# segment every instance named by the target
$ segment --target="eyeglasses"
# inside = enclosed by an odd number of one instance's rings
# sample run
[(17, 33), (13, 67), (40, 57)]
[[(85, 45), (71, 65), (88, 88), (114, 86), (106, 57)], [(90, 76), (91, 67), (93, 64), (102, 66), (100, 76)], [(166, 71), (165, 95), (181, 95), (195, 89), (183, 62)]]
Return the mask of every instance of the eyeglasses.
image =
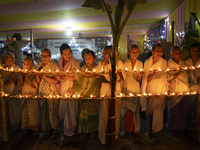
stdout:
[(138, 54), (140, 52), (134, 52), (130, 51), (130, 53), (134, 54)]
[(153, 51), (156, 53), (163, 53), (163, 51)]
[(46, 58), (51, 56), (50, 55), (41, 55), (42, 58)]

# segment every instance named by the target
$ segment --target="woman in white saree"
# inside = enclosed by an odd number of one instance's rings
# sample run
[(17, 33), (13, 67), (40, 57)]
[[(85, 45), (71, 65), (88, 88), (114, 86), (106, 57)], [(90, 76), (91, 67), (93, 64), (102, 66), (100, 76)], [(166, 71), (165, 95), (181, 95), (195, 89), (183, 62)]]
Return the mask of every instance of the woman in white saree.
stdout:
[[(21, 123), (21, 112), (22, 114), (21, 100), (16, 98), (5, 98), (6, 101), (8, 106), (8, 113), (9, 121), (10, 125), (16, 125), (16, 124), (20, 125)], [(5, 94), (13, 95), (20, 94), (20, 91), (18, 87), (17, 86), (18, 81), (19, 77), (20, 76), (16, 73), (2, 71), (2, 75), (4, 80), (4, 90)], [(5, 60), (5, 64), (2, 65), (3, 68), (8, 68), (9, 70), (11, 69), (14, 71), (18, 71), (19, 69), (19, 67), (13, 63), (15, 59), (14, 54), (10, 53), (6, 55)]]
[[(129, 50), (130, 59), (128, 60), (124, 63), (124, 68), (128, 71), (123, 73), (124, 81), (124, 89), (125, 95), (134, 94), (140, 94), (141, 90), (139, 81), (141, 80), (143, 73), (144, 72), (131, 72), (135, 70), (139, 70), (143, 69), (143, 63), (137, 59), (137, 58), (139, 54), (139, 49), (137, 45), (131, 45), (130, 49)], [(139, 111), (140, 107), (140, 103), (139, 98), (135, 97), (127, 97), (123, 99), (122, 104), (122, 108), (123, 128), (123, 132), (121, 133), (121, 137), (124, 137), (126, 132), (131, 132), (136, 133), (137, 136), (141, 137), (140, 130), (140, 115)]]
[[(162, 58), (163, 53), (163, 49), (161, 45), (156, 43), (153, 47), (152, 51), (152, 55), (149, 59), (145, 61), (144, 70), (145, 71), (142, 82), (142, 94), (147, 93), (151, 93), (152, 95), (161, 94), (165, 93), (167, 90), (167, 73), (162, 71), (167, 70), (167, 64), (166, 60)], [(147, 121), (147, 132), (145, 135), (146, 137), (150, 137), (152, 133), (159, 132), (163, 127), (163, 116), (165, 105), (165, 96), (153, 96), (151, 97), (142, 97), (142, 111), (146, 111)], [(157, 70), (155, 71), (149, 71), (151, 70)], [(161, 71), (158, 70), (162, 69), (161, 70)]]

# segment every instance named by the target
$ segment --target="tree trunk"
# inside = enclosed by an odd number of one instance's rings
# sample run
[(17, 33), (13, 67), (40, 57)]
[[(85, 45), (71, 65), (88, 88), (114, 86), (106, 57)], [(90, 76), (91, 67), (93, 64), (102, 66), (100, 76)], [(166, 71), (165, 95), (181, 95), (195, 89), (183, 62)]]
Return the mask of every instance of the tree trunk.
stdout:
[(108, 114), (108, 119), (107, 132), (107, 136), (106, 140), (107, 138), (106, 145), (107, 143), (107, 148), (115, 148), (116, 144), (115, 139), (116, 135), (115, 130), (115, 110), (116, 94), (115, 95), (116, 87), (116, 82), (117, 78), (116, 71), (116, 66), (117, 62), (116, 57), (118, 49), (118, 43), (113, 45), (113, 55), (112, 55), (113, 57), (111, 61), (111, 80), (110, 78), (111, 84), (110, 82), (111, 90), (111, 99), (110, 97), (109, 101), (108, 105), (109, 103), (108, 109), (109, 107)]

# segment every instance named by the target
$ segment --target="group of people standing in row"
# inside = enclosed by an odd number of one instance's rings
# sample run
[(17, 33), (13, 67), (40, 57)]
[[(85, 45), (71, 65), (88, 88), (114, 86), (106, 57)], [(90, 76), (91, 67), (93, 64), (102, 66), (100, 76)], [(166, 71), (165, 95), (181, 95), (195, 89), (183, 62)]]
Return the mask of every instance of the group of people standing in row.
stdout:
[[(108, 99), (111, 95), (110, 82), (110, 78), (109, 74), (86, 74), (85, 71), (91, 71), (94, 69), (98, 72), (104, 71), (108, 73), (111, 69), (111, 64), (109, 60), (109, 56), (112, 52), (112, 46), (106, 46), (103, 51), (103, 60), (95, 64), (95, 54), (92, 50), (88, 50), (84, 56), (85, 65), (80, 68), (80, 62), (72, 56), (71, 47), (67, 44), (62, 44), (60, 48), (61, 57), (58, 63), (51, 61), (51, 52), (48, 48), (41, 51), (42, 62), (37, 66), (37, 70), (47, 72), (50, 70), (54, 72), (58, 71), (63, 72), (69, 71), (74, 72), (79, 69), (79, 73), (61, 75), (57, 74), (48, 74), (16, 73), (3, 71), (4, 85), (4, 93), (14, 95), (18, 94), (35, 96), (39, 94), (40, 96), (51, 95), (71, 96), (80, 94), (83, 98), (75, 99), (35, 99), (31, 98), (27, 99), (5, 98), (7, 105), (7, 122), (10, 124), (20, 124), (24, 129), (23, 134), (30, 130), (35, 130), (34, 135), (38, 135), (42, 131), (46, 131), (46, 135), (50, 135), (51, 138), (56, 137), (58, 133), (57, 130), (61, 122), (63, 125), (64, 135), (69, 136), (79, 133), (88, 133), (90, 137), (94, 137), (94, 132), (98, 130), (98, 137), (102, 144), (106, 144), (107, 127), (109, 106), (108, 105)], [(163, 52), (163, 47), (159, 44), (155, 44), (152, 49), (152, 56), (146, 60), (143, 68), (143, 63), (137, 59), (139, 53), (139, 49), (137, 45), (131, 45), (128, 52), (130, 59), (124, 62), (118, 59), (116, 65), (118, 71), (117, 75), (116, 92), (116, 96), (123, 92), (127, 95), (132, 94), (148, 93), (155, 94), (169, 92), (181, 92), (198, 91), (199, 70), (184, 71), (181, 68), (200, 65), (199, 52), (199, 45), (192, 45), (190, 49), (191, 57), (184, 62), (181, 59), (181, 49), (177, 46), (171, 47), (171, 57), (168, 62), (162, 58)], [(170, 132), (174, 134), (178, 131), (194, 130), (197, 110), (197, 95), (191, 96), (181, 96), (172, 96), (168, 97), (164, 96), (138, 97), (129, 97), (123, 98), (117, 97), (115, 105), (115, 134), (117, 139), (119, 135), (123, 138), (127, 132), (133, 132), (136, 136), (141, 137), (140, 128), (140, 109), (146, 112), (147, 120), (147, 132), (143, 135), (150, 138), (153, 133), (160, 132), (163, 128), (165, 104), (167, 103), (168, 117), (166, 125)], [(5, 64), (1, 67), (18, 71), (19, 67), (13, 64), (15, 58), (13, 54), (7, 54), (5, 57)], [(23, 70), (34, 71), (34, 66), (33, 60), (30, 56), (24, 59), (24, 66)], [(162, 70), (180, 68), (176, 71), (162, 72), (155, 71), (149, 72), (150, 69), (155, 70), (159, 68)], [(84, 97), (90, 97), (91, 94), (97, 97), (104, 96), (104, 99), (84, 99)], [(121, 116), (123, 120), (123, 132), (119, 134), (120, 122)], [(134, 70), (140, 70), (144, 68), (144, 72), (134, 72)], [(124, 67), (129, 70), (124, 72)]]

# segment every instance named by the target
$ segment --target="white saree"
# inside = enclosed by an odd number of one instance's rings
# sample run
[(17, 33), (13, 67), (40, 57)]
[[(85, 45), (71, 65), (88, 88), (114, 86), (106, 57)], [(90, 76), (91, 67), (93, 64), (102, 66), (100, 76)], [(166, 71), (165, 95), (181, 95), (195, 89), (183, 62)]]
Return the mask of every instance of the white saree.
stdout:
[[(162, 72), (164, 70), (168, 69), (167, 68), (167, 63), (165, 59), (161, 58), (154, 64), (153, 63), (153, 56), (152, 56), (147, 60), (145, 61), (144, 70), (145, 72), (143, 76), (142, 85), (142, 91), (143, 95), (145, 93), (158, 94), (162, 94), (166, 92), (167, 90), (167, 74), (166, 72)], [(154, 133), (159, 131), (162, 130), (163, 126), (163, 119), (165, 103), (165, 96), (152, 96), (152, 97), (145, 98), (147, 97), (142, 97), (142, 111), (146, 111), (146, 115), (148, 116), (152, 114), (153, 113), (152, 131), (154, 132)], [(158, 75), (153, 79), (149, 82), (147, 82), (149, 75), (153, 74), (153, 72), (149, 72), (152, 67), (152, 70), (159, 70), (159, 68), (162, 70), (162, 71), (158, 73)]]
[[(41, 122), (40, 119), (41, 119), (40, 116), (41, 115), (40, 110), (40, 103), (39, 99), (32, 99), (28, 98), (30, 99), (22, 99), (22, 104), (23, 108), (26, 107), (25, 110), (27, 109), (27, 113), (23, 113), (25, 112), (23, 110), (22, 123), (22, 124), (24, 128), (27, 127), (32, 129), (33, 130), (39, 130)], [(28, 74), (29, 77), (31, 81), (32, 81), (36, 88), (31, 87), (31, 86), (26, 78), (24, 78), (24, 85), (22, 87), (22, 95), (27, 95), (36, 96), (38, 93), (38, 83), (37, 85), (35, 74)], [(32, 71), (36, 68), (32, 67), (30, 71)], [(25, 71), (25, 69), (22, 69), (22, 71)], [(21, 80), (23, 80), (22, 78)]]
[[(139, 82), (137, 81), (138, 73), (139, 72), (131, 72), (129, 71), (139, 70), (143, 69), (143, 63), (137, 59), (134, 66), (132, 66), (131, 60), (127, 60), (124, 64), (124, 68), (127, 68), (127, 72), (125, 73), (123, 73), (124, 79), (124, 89), (125, 95), (129, 95), (130, 93), (135, 94), (140, 94), (141, 91)], [(122, 117), (124, 117), (128, 111), (128, 110), (132, 110), (130, 111), (134, 112), (134, 133), (138, 132), (140, 129), (140, 116), (139, 112), (140, 104), (139, 98), (133, 97), (131, 98), (127, 97), (123, 99), (122, 104)]]
[[(103, 82), (101, 83), (100, 96), (102, 96), (102, 94), (105, 98), (101, 100), (100, 101), (99, 120), (98, 136), (102, 144), (106, 144), (107, 129), (108, 117), (108, 97), (112, 96), (111, 95), (110, 82), (110, 78), (109, 74), (104, 74), (105, 79), (109, 82)], [(115, 109), (115, 132), (116, 140), (118, 137), (120, 124), (121, 106), (121, 98), (116, 98)], [(111, 71), (111, 65), (109, 64), (104, 60), (102, 61), (100, 61), (95, 69), (97, 71), (102, 71), (108, 72), (110, 69)], [(116, 95), (118, 95), (121, 93), (121, 89), (120, 82), (118, 81), (116, 84)], [(123, 72), (124, 66), (123, 68), (123, 64), (119, 59), (117, 62), (117, 69), (120, 70), (120, 68)], [(119, 76), (116, 78), (119, 80)]]
[[(187, 92), (189, 91), (188, 76), (186, 72), (187, 71), (183, 71), (183, 73), (179, 75), (176, 79), (172, 80), (170, 85), (169, 87), (169, 91), (170, 93), (177, 92)], [(172, 109), (183, 97), (184, 96), (175, 96), (168, 98), (167, 104), (168, 106), (168, 110)], [(169, 59), (168, 64), (168, 68), (171, 69), (175, 69), (180, 67), (183, 68), (185, 67), (185, 63), (181, 60), (179, 62), (179, 64), (178, 64), (171, 59)], [(178, 71), (170, 71), (167, 76), (168, 77), (168, 81), (170, 81), (174, 76), (174, 75), (178, 73)]]
[[(17, 124), (21, 124), (22, 109), (21, 104), (21, 100), (16, 98), (5, 98), (6, 101), (8, 105), (8, 113), (10, 124), (14, 125)], [(12, 79), (9, 73), (4, 71), (2, 71), (2, 74), (4, 81), (11, 81), (12, 83), (8, 85), (4, 85), (4, 90), (5, 94), (13, 95), (20, 94), (21, 92), (17, 86), (17, 84), (14, 84), (12, 81)], [(13, 68), (13, 71), (18, 71), (19, 69), (19, 67), (13, 64), (14, 65), (10, 68)], [(19, 75), (16, 73), (14, 73), (14, 78), (18, 80), (19, 79)], [(6, 65), (2, 65), (3, 68)]]

